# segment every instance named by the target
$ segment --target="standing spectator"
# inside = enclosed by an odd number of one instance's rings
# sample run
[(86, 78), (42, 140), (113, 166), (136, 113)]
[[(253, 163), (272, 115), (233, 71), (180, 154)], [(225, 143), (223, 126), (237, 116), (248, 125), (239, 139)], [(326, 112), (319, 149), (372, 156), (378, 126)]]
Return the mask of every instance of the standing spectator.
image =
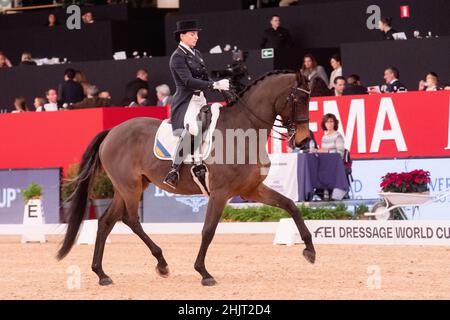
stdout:
[(135, 101), (134, 101), (128, 106), (131, 107), (146, 106), (150, 106), (151, 104), (149, 100), (147, 99), (148, 95), (148, 90), (146, 89), (139, 89), (137, 93)]
[(49, 27), (54, 27), (59, 24), (57, 20), (56, 15), (52, 13), (51, 12), (48, 16), (46, 26)]
[(29, 111), (26, 105), (25, 98), (23, 97), (17, 97), (16, 99), (15, 97), (14, 106), (15, 110), (14, 110), (10, 113), (18, 113), (25, 112)]
[(35, 111), (38, 112), (45, 111), (44, 107), (45, 101), (45, 99), (41, 97), (35, 97), (34, 102)]
[(396, 30), (392, 28), (392, 18), (388, 17), (386, 18), (381, 18), (378, 23), (378, 26), (381, 32), (383, 41), (384, 40), (395, 40), (393, 36), (394, 33), (398, 33), (397, 32)]
[(12, 67), (12, 65), (10, 61), (3, 52), (0, 51), (0, 68), (3, 68)]
[(344, 95), (357, 95), (368, 94), (368, 92), (367, 88), (361, 85), (360, 77), (359, 76), (355, 74), (351, 74), (351, 75), (347, 77), (347, 84), (344, 89), (343, 94)]
[(334, 79), (334, 95), (337, 96), (342, 96), (345, 88), (346, 82), (345, 78), (341, 76), (339, 76)]
[(386, 85), (384, 85), (381, 91), (382, 92), (393, 93), (398, 92), (407, 91), (406, 87), (399, 81), (399, 70), (394, 67), (388, 67), (384, 72), (384, 78)]
[(313, 55), (307, 53), (304, 57), (302, 67), (300, 71), (303, 76), (307, 78), (310, 83), (314, 78), (319, 77), (325, 82), (326, 86), (330, 85), (329, 84), (328, 81), (328, 77), (323, 67), (317, 64), (317, 62)]
[(44, 106), (45, 111), (58, 111), (58, 109), (57, 98), (58, 98), (56, 89), (50, 89), (46, 91), (46, 96), (48, 103), (47, 102)]
[(332, 66), (333, 70), (330, 76), (329, 84), (329, 88), (332, 89), (333, 89), (334, 83), (335, 78), (341, 76), (342, 76), (342, 65), (340, 56), (337, 54), (336, 54), (332, 56), (330, 60), (330, 65)]
[(126, 85), (125, 94), (125, 99), (124, 97), (122, 104), (128, 106), (131, 102), (135, 101), (137, 93), (139, 89), (147, 89), (147, 91), (149, 87), (148, 84), (148, 73), (147, 71), (143, 69), (139, 69), (137, 72), (136, 79), (135, 79), (131, 81)]
[(94, 23), (94, 18), (92, 12), (89, 11), (87, 12), (82, 16), (82, 20), (85, 24), (89, 24)]
[(33, 61), (31, 53), (27, 52), (23, 52), (21, 57), (21, 61), (20, 65), (30, 65), (35, 66), (37, 65), (35, 61)]
[(426, 75), (426, 79), (425, 81), (421, 80), (419, 83), (419, 89), (417, 90), (424, 91), (436, 91), (444, 89), (438, 85), (438, 75), (434, 72), (430, 72)]
[(272, 48), (276, 49), (285, 48), (289, 48), (293, 47), (293, 42), (290, 33), (287, 29), (280, 26), (281, 22), (279, 15), (273, 15), (270, 21), (271, 27), (265, 30), (264, 29), (263, 37), (261, 43), (261, 48)]
[(80, 102), (74, 104), (68, 107), (70, 109), (94, 108), (101, 107), (107, 107), (111, 104), (109, 99), (101, 98), (98, 95), (99, 91), (97, 87), (94, 85), (89, 85), (87, 91), (87, 97)]
[(173, 96), (171, 94), (169, 86), (166, 84), (162, 84), (156, 87), (157, 105), (158, 106), (162, 106), (171, 105), (173, 100)]
[(83, 88), (84, 97), (85, 96), (87, 96), (87, 90), (90, 84), (89, 83), (86, 76), (85, 75), (82, 71), (78, 70), (76, 70), (75, 73), (74, 81), (78, 82)]
[(79, 102), (84, 98), (83, 90), (82, 86), (78, 83), (74, 81), (75, 74), (75, 70), (71, 68), (65, 70), (64, 75), (64, 82), (59, 85), (58, 90), (58, 97), (59, 105), (62, 106), (67, 103), (68, 104)]

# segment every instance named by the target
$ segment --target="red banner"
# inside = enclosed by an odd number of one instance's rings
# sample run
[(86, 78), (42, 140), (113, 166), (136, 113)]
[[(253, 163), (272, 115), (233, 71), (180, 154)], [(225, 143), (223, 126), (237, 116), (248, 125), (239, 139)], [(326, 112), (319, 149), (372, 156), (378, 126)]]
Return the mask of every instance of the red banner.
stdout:
[[(315, 134), (316, 140), (320, 146), (323, 133), (321, 126), (321, 119), (325, 113), (334, 113), (340, 121), (339, 131), (344, 135), (346, 145), (354, 158), (395, 158), (418, 157), (450, 157), (450, 91), (438, 91), (436, 92), (410, 92), (404, 93), (315, 98), (310, 101), (310, 128)], [(270, 149), (271, 153), (279, 150), (286, 152), (286, 145), (275, 140), (271, 140)]]

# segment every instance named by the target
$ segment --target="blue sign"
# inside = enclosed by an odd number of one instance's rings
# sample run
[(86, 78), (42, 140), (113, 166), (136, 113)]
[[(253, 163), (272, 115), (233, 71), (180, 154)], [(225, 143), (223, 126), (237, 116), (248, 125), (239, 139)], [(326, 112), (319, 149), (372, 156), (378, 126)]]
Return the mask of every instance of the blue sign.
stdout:
[(21, 194), (21, 190), (25, 189), (28, 185), (34, 182), (43, 187), (43, 206), (45, 219), (46, 223), (60, 223), (59, 211), (60, 195), (60, 179), (61, 175), (59, 167), (56, 169), (22, 169), (0, 170), (0, 224), (19, 224), (23, 223), (24, 201)]
[(143, 202), (143, 222), (173, 223), (198, 222), (204, 222), (208, 201), (207, 197), (200, 195), (189, 195), (189, 196), (170, 193), (159, 188), (152, 184), (144, 191)]

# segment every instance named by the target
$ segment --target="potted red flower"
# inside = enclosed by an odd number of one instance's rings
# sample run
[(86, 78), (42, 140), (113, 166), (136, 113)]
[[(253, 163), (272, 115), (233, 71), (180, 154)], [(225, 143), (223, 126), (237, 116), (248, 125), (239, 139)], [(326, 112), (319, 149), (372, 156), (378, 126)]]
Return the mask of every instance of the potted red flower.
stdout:
[(393, 204), (420, 204), (429, 200), (429, 193), (428, 184), (430, 181), (430, 175), (429, 171), (419, 170), (414, 170), (410, 172), (388, 173), (383, 177), (380, 186), (383, 190), (379, 194)]

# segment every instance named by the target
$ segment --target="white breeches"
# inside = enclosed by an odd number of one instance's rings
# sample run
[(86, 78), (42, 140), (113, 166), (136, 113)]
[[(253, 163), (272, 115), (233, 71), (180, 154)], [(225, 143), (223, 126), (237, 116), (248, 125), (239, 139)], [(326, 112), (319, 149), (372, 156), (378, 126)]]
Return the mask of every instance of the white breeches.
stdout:
[(189, 125), (189, 131), (193, 136), (197, 136), (199, 132), (199, 124), (197, 124), (197, 117), (202, 107), (207, 104), (207, 102), (204, 96), (203, 92), (201, 92), (199, 96), (195, 95), (193, 95), (188, 106), (184, 119), (184, 126)]

